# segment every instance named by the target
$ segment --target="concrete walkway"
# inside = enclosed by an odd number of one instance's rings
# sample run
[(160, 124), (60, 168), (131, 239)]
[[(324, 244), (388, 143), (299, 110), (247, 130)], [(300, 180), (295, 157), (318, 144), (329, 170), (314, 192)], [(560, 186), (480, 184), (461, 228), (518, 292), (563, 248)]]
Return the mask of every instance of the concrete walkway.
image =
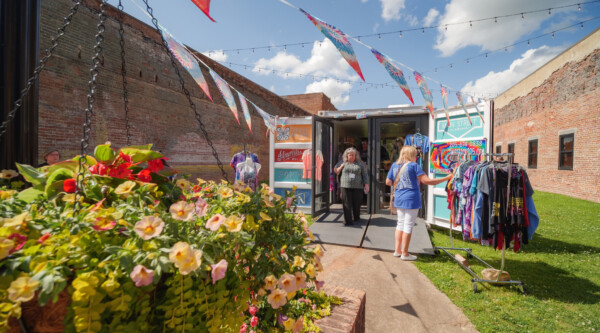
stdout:
[(326, 244), (321, 244), (325, 252), (322, 262), (325, 270), (319, 274), (319, 279), (330, 285), (366, 291), (366, 332), (378, 333), (385, 332), (478, 332), (459, 308), (452, 303), (448, 297), (437, 289), (412, 263), (402, 261), (386, 251), (380, 251)]

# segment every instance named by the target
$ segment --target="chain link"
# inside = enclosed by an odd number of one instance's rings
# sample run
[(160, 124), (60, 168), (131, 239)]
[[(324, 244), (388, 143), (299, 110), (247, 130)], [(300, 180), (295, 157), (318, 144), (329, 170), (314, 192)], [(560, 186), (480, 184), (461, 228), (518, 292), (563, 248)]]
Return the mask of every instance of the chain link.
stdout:
[(163, 46), (170, 58), (173, 67), (179, 79), (179, 82), (186, 97), (193, 111), (194, 111), (195, 117), (199, 124), (202, 133), (205, 139), (212, 150), (212, 153), (216, 160), (218, 165), (222, 173), (223, 178), (228, 182), (229, 182), (227, 174), (224, 169), (223, 165), (218, 156), (218, 154), (212, 142), (209, 137), (204, 124), (203, 124), (200, 113), (197, 111), (196, 106), (193, 102), (190, 93), (185, 86), (185, 83), (183, 77), (180, 72), (178, 67), (174, 56), (170, 50), (167, 42), (164, 38), (159, 27), (158, 20), (154, 17), (152, 8), (148, 5), (148, 0), (142, 0), (145, 4), (147, 8), (147, 11), (151, 17), (154, 25), (158, 32), (161, 36)]
[(128, 99), (127, 81), (126, 76), (127, 72), (126, 70), (125, 51), (124, 28), (123, 8), (121, 0), (119, 0), (118, 8), (119, 10), (119, 30), (121, 53), (121, 67), (123, 83), (123, 93), (125, 116), (125, 124), (126, 130), (127, 146), (131, 146), (131, 138), (130, 129), (131, 129), (129, 116)]
[(76, 3), (70, 8), (70, 12), (68, 16), (64, 17), (62, 26), (57, 30), (57, 34), (51, 40), (52, 44), (46, 51), (46, 55), (40, 60), (39, 65), (35, 68), (32, 76), (28, 80), (25, 88), (21, 90), (19, 98), (14, 102), (13, 107), (9, 112), (5, 121), (0, 126), (0, 142), (8, 129), (9, 125), (15, 117), (23, 102), (23, 98), (27, 95), (31, 88), (38, 79), (40, 73), (45, 67), (46, 63), (52, 56), (55, 49), (59, 44), (59, 40), (65, 33), (66, 27), (71, 24), (74, 14), (77, 13), (80, 1), (72, 1)]
[(97, 33), (95, 37), (96, 42), (94, 48), (94, 56), (92, 59), (92, 66), (90, 70), (91, 79), (88, 83), (89, 92), (87, 96), (87, 107), (84, 112), (85, 114), (85, 121), (83, 125), (83, 134), (81, 142), (81, 154), (79, 158), (79, 169), (76, 180), (77, 188), (75, 196), (74, 212), (77, 214), (81, 208), (80, 199), (82, 197), (84, 176), (85, 175), (87, 160), (87, 150), (89, 146), (89, 142), (91, 130), (91, 125), (93, 113), (93, 105), (95, 101), (96, 83), (96, 79), (99, 73), (98, 68), (101, 62), (101, 54), (103, 50), (101, 45), (104, 40), (104, 34), (105, 28), (104, 23), (106, 19), (105, 8), (106, 0), (101, 0), (99, 16), (99, 22), (97, 26)]

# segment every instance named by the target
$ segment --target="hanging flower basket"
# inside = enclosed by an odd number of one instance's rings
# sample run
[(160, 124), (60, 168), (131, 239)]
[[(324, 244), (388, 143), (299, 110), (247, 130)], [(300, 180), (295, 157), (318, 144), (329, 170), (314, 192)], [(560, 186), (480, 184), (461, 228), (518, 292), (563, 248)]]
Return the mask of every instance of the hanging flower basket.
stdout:
[(242, 183), (233, 185), (199, 179), (193, 182), (182, 178), (173, 183), (168, 179), (175, 171), (163, 166), (164, 156), (152, 150), (151, 145), (128, 147), (116, 151), (107, 144), (96, 147), (94, 156), (86, 156), (85, 171), (79, 167), (79, 157), (39, 169), (18, 164), (19, 173), (33, 186), (20, 192), (0, 190), (0, 332), (9, 329), (9, 319), (24, 317), (33, 331), (110, 332), (141, 331), (147, 332), (180, 331), (255, 331), (315, 329), (311, 321), (328, 313), (330, 304), (337, 300), (317, 291), (316, 272), (322, 269), (319, 258), (323, 254), (321, 248), (308, 246), (311, 235), (306, 217), (288, 213), (294, 204), (293, 191), (282, 198), (266, 185), (254, 192)]

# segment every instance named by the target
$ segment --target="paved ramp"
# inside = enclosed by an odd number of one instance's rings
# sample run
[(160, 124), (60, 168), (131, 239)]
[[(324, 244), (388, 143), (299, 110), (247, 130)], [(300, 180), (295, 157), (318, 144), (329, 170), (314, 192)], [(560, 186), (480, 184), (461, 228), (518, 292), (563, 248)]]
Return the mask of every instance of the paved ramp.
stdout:
[[(341, 245), (394, 252), (394, 237), (396, 222), (396, 216), (385, 214), (377, 214), (371, 215), (363, 211), (359, 222), (355, 222), (353, 226), (343, 226), (343, 214), (340, 205), (333, 205), (328, 213), (319, 216), (310, 228), (314, 235), (316, 243), (321, 243)], [(409, 252), (419, 254), (434, 255), (434, 251), (424, 219), (418, 219), (414, 228), (409, 248)]]

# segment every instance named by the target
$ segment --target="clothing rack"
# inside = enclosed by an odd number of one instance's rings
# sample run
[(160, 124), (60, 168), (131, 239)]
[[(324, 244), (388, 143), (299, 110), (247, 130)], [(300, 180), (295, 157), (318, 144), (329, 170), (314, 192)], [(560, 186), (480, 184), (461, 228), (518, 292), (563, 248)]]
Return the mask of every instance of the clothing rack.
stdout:
[[(523, 294), (525, 294), (525, 290), (522, 281), (514, 280), (504, 281), (500, 281), (500, 277), (505, 267), (505, 258), (506, 242), (503, 242), (501, 258), (501, 266), (496, 280), (490, 280), (482, 278), (469, 267), (465, 265), (449, 252), (449, 250), (465, 251), (467, 258), (474, 258), (488, 268), (494, 269), (495, 268), (471, 252), (473, 250), (469, 248), (455, 248), (453, 244), (453, 237), (452, 233), (453, 229), (452, 222), (450, 222), (449, 230), (450, 242), (450, 247), (435, 247), (437, 254), (440, 250), (445, 253), (463, 268), (468, 273), (473, 277), (471, 280), (474, 293), (478, 292), (478, 283), (489, 283), (501, 285), (517, 285)], [(462, 162), (466, 162), (471, 156), (486, 157), (507, 157), (509, 162), (508, 167), (508, 185), (507, 196), (510, 196), (510, 185), (513, 153), (493, 154), (480, 154), (458, 153), (449, 155), (450, 160), (456, 160), (459, 164), (455, 167), (458, 168)], [(507, 205), (507, 211), (509, 206)]]

